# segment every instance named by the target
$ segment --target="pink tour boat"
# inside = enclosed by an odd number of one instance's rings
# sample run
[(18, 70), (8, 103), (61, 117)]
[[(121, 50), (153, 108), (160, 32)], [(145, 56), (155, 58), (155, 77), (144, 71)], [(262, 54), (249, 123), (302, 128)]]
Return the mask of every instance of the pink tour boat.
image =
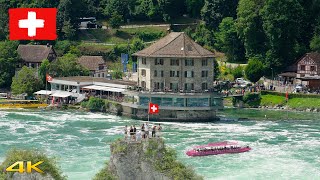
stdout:
[(199, 146), (195, 146), (192, 150), (187, 151), (186, 154), (189, 156), (199, 156), (216, 155), (221, 154), (240, 153), (249, 151), (252, 149), (248, 146), (242, 147), (236, 142), (232, 142), (224, 141), (226, 142), (222, 142), (210, 143), (206, 145)]

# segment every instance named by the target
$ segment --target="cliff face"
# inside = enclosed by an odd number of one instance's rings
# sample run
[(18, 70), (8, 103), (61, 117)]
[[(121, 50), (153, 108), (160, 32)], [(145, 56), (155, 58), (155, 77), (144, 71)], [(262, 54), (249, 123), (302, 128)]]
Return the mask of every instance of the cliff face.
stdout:
[(150, 142), (154, 144), (157, 143), (157, 145), (152, 147), (152, 152), (163, 152), (164, 148), (164, 144), (162, 140), (158, 139), (159, 140), (152, 140), (141, 142), (143, 143), (133, 142), (117, 141), (111, 145), (111, 151), (112, 155), (111, 155), (109, 163), (109, 167), (110, 171), (114, 174), (121, 180), (169, 180), (174, 178), (170, 178), (163, 173), (155, 169), (154, 163), (163, 157), (163, 154), (159, 153), (156, 156), (158, 157), (152, 157), (148, 155), (151, 151)]

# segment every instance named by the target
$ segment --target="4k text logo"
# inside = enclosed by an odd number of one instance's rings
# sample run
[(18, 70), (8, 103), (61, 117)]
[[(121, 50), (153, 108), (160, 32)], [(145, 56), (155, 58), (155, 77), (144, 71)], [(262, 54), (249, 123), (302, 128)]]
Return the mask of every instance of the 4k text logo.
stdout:
[[(7, 168), (6, 167), (6, 172), (14, 172), (25, 173), (23, 172), (31, 173), (32, 171), (32, 169), (37, 172), (39, 173), (43, 173), (44, 172), (37, 167), (37, 166), (43, 163), (43, 161), (40, 161), (32, 165), (32, 162), (31, 161), (27, 161), (26, 164), (26, 170), (24, 167), (24, 161), (18, 161), (16, 162)], [(17, 169), (13, 169), (17, 166), (18, 164), (18, 168)]]

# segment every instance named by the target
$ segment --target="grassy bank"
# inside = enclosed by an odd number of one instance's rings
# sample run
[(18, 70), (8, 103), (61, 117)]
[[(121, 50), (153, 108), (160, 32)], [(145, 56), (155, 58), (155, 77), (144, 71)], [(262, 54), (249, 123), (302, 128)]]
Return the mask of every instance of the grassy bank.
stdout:
[(319, 120), (320, 118), (320, 113), (306, 112), (291, 111), (275, 110), (255, 109), (244, 109), (226, 108), (226, 109), (219, 111), (218, 114), (220, 117), (224, 117), (227, 119), (233, 119), (235, 120), (240, 119), (261, 120)]

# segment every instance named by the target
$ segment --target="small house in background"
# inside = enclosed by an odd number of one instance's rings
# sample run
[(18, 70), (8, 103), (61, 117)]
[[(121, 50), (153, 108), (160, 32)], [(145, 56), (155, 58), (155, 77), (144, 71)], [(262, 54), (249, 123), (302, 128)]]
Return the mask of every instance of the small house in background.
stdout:
[(57, 55), (55, 51), (51, 45), (19, 45), (17, 50), (19, 55), (22, 60), (19, 64), (17, 68), (17, 71), (21, 69), (23, 65), (24, 66), (25, 66), (38, 69), (43, 61), (48, 58), (49, 62), (55, 61), (57, 57)]
[(78, 63), (85, 67), (86, 68), (90, 70), (90, 76), (94, 77), (98, 77), (105, 78), (107, 77), (107, 69), (106, 64), (102, 56), (82, 56), (78, 59)]
[(319, 89), (320, 87), (320, 53), (314, 52), (310, 53), (308, 53), (298, 60), (297, 65), (297, 79), (299, 84), (301, 84), (305, 85), (311, 89)]

